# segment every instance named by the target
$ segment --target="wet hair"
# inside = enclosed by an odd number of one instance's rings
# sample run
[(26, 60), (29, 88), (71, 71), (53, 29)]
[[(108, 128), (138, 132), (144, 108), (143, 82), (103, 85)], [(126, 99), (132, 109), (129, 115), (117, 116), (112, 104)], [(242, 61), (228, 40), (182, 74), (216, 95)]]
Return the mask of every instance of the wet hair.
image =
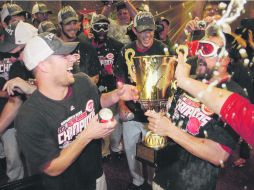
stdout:
[(124, 2), (120, 2), (116, 4), (116, 8), (117, 12), (122, 9), (127, 9), (127, 8)]
[(211, 23), (211, 25), (210, 23), (206, 29), (205, 33), (205, 37), (220, 37), (220, 30), (222, 30), (220, 26), (219, 26), (215, 23)]

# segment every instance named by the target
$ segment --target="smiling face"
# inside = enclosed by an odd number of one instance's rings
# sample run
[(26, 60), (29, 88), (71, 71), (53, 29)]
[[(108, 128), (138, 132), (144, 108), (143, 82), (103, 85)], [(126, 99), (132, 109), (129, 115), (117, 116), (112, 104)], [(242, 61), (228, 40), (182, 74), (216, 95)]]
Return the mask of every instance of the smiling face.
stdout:
[(72, 21), (66, 24), (62, 25), (62, 34), (67, 38), (70, 40), (75, 40), (77, 36), (77, 34), (80, 28), (80, 23), (77, 21)]
[(72, 84), (73, 84), (75, 80), (72, 73), (71, 72), (73, 68), (73, 65), (76, 60), (75, 56), (71, 55), (51, 55), (47, 60), (48, 65), (51, 78), (51, 82), (52, 80), (54, 82), (56, 86), (63, 87), (67, 87)]
[(142, 49), (145, 49), (151, 47), (153, 43), (154, 39), (154, 30), (146, 30), (141, 32), (137, 32), (137, 30), (135, 29), (133, 30), (137, 37), (137, 46)]
[(129, 12), (127, 8), (123, 8), (125, 9), (120, 9), (117, 13), (118, 24), (119, 23), (121, 25), (126, 25), (130, 24), (131, 18)]

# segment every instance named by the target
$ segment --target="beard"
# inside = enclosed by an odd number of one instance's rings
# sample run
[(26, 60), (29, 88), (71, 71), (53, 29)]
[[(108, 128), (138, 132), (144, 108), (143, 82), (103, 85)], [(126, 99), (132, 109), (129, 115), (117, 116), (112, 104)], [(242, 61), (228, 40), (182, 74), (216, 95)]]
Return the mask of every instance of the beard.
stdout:
[(92, 32), (94, 36), (94, 41), (98, 43), (102, 43), (106, 40), (107, 36), (107, 33), (98, 33), (94, 31)]
[(206, 80), (210, 80), (212, 78), (213, 72), (215, 70), (212, 70), (207, 67), (207, 63), (203, 60), (202, 59), (198, 59), (197, 64), (196, 74), (196, 78), (197, 80), (201, 80), (205, 79)]

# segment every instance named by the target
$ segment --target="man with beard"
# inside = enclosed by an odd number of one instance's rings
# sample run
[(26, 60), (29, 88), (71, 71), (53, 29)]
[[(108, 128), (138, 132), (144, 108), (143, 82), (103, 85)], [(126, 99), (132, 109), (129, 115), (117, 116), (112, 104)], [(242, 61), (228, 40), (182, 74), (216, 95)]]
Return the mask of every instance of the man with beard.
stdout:
[(98, 114), (100, 107), (107, 107), (112, 105), (120, 100), (137, 100), (138, 96), (137, 90), (134, 86), (119, 84), (117, 89), (109, 93), (99, 95), (97, 87), (86, 74), (73, 75), (71, 71), (76, 60), (75, 56), (69, 54), (76, 48), (78, 42), (70, 42), (66, 43), (51, 33), (43, 33), (31, 39), (27, 44), (23, 52), (25, 66), (32, 71), (36, 79), (38, 88), (23, 105), (16, 119), (17, 136), (19, 144), (27, 160), (28, 167), (33, 174), (42, 173), (43, 184), (45, 189), (63, 190), (67, 190), (71, 189), (76, 190), (84, 189), (89, 190), (106, 190), (106, 183), (102, 168), (101, 159), (101, 143), (100, 139), (108, 135), (114, 130), (116, 123), (114, 118), (108, 122), (100, 122)]
[[(102, 70), (100, 74), (99, 81), (97, 85), (100, 92), (109, 92), (116, 89), (116, 78), (113, 72), (115, 66), (123, 44), (114, 39), (107, 36), (109, 28), (110, 23), (108, 18), (101, 14), (92, 16), (91, 25), (91, 32), (93, 36), (91, 43), (94, 48), (96, 48), (101, 66), (102, 66)], [(110, 108), (118, 121), (118, 125), (114, 131), (109, 138), (105, 138), (104, 141), (102, 153), (105, 158), (110, 155), (110, 149), (112, 152), (112, 156), (116, 155), (119, 158), (122, 150), (119, 147), (121, 141), (122, 131), (122, 127), (119, 122), (119, 114), (116, 114), (118, 109), (116, 104)]]
[[(123, 81), (128, 84), (135, 84), (131, 76), (132, 71), (127, 65), (128, 59), (132, 59), (132, 57), (137, 56), (168, 55), (168, 49), (165, 44), (155, 39), (154, 40), (155, 23), (153, 15), (149, 12), (141, 12), (134, 17), (133, 31), (137, 37), (137, 40), (128, 44), (124, 46), (118, 59), (117, 64), (115, 69), (115, 73), (118, 81)], [(142, 177), (140, 163), (135, 159), (136, 151), (136, 143), (140, 141), (140, 136), (144, 136), (147, 132), (146, 125), (147, 120), (142, 109), (140, 104), (132, 101), (127, 102), (121, 101), (123, 102), (119, 102), (119, 110), (120, 118), (125, 118), (128, 113), (132, 112), (135, 118), (130, 118), (123, 123), (123, 133), (124, 145), (128, 163), (129, 168), (132, 178), (132, 183), (129, 184), (128, 189), (133, 190), (143, 189), (144, 178)]]
[[(236, 143), (233, 137), (233, 133), (228, 126), (223, 123), (217, 115), (206, 106), (179, 88), (175, 93), (168, 112), (170, 118), (151, 111), (146, 112), (149, 122), (148, 128), (160, 135), (169, 137), (178, 144), (178, 155), (179, 159), (166, 167), (158, 170), (155, 177), (154, 190), (166, 189), (175, 190), (204, 190), (202, 189), (214, 190), (216, 186), (216, 181), (219, 173), (220, 167), (223, 167), (224, 163), (228, 158)], [(244, 91), (234, 82), (230, 80), (230, 76), (227, 72), (227, 67), (230, 61), (225, 50), (225, 43), (218, 27), (211, 25), (206, 31), (206, 37), (199, 42), (198, 53), (198, 61), (196, 73), (198, 79), (206, 83), (213, 83), (220, 87), (226, 88), (245, 96)]]
[[(79, 45), (75, 51), (76, 55), (80, 57), (80, 61), (76, 62), (74, 65), (74, 71), (72, 72), (76, 73), (80, 71), (85, 73), (91, 77), (95, 83), (97, 83), (99, 79), (99, 74), (101, 69), (100, 64), (96, 50), (89, 43), (82, 41)], [(61, 9), (58, 13), (58, 21), (61, 32), (60, 37), (63, 41), (68, 42), (72, 42), (77, 41), (79, 42), (78, 36), (80, 29), (80, 23), (78, 19), (78, 16), (75, 10), (70, 6), (65, 6), (61, 8)]]

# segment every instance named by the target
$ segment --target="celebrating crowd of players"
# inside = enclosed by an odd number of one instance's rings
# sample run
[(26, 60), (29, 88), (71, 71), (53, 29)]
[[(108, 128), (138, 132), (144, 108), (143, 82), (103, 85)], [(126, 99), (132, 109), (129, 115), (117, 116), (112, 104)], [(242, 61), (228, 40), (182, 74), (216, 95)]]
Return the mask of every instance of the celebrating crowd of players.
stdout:
[[(59, 11), (57, 17), (57, 26), (49, 20), (49, 14), (53, 14), (43, 2), (35, 3), (31, 14), (14, 3), (6, 3), (2, 5), (1, 16), (2, 30), (0, 48), (0, 69), (1, 99), (0, 131), (1, 137), (0, 158), (6, 158), (6, 173), (9, 182), (24, 178), (25, 173), (30, 176), (41, 173), (44, 189), (67, 189), (106, 190), (107, 186), (102, 166), (102, 156), (106, 157), (110, 155), (119, 158), (125, 152), (132, 180), (127, 188), (131, 190), (148, 189), (161, 190), (168, 189), (172, 190), (191, 189), (196, 190), (215, 189), (220, 169), (228, 159), (239, 140), (240, 135), (243, 139), (240, 160), (235, 165), (244, 165), (249, 155), (249, 144), (254, 145), (254, 120), (253, 93), (252, 54), (254, 45), (251, 24), (251, 19), (242, 21), (242, 27), (233, 33), (229, 25), (218, 26), (215, 21), (222, 17), (218, 2), (206, 2), (201, 19), (197, 17), (186, 24), (185, 31), (189, 50), (187, 63), (181, 51), (177, 55), (169, 36), (170, 22), (166, 17), (155, 18), (149, 10), (137, 10), (129, 0), (120, 3), (104, 2), (102, 13), (91, 13), (89, 35), (83, 31), (79, 14), (70, 6), (63, 6)], [(175, 74), (178, 84), (178, 88), (170, 99), (167, 117), (151, 110), (144, 112), (138, 100), (138, 94), (128, 63), (134, 56), (151, 56), (154, 55), (174, 55), (178, 63)], [(143, 176), (141, 163), (136, 160), (136, 145), (146, 134), (148, 129), (162, 136), (168, 136), (175, 142), (179, 158), (166, 166), (151, 172), (153, 177), (146, 182)], [(98, 111), (109, 106), (115, 115), (111, 122), (103, 123), (98, 122)], [(109, 18), (110, 12), (116, 10), (116, 20)], [(20, 156), (20, 151), (25, 156), (23, 161)], [(191, 79), (190, 74), (196, 77)], [(240, 46), (243, 51), (238, 51)]]

